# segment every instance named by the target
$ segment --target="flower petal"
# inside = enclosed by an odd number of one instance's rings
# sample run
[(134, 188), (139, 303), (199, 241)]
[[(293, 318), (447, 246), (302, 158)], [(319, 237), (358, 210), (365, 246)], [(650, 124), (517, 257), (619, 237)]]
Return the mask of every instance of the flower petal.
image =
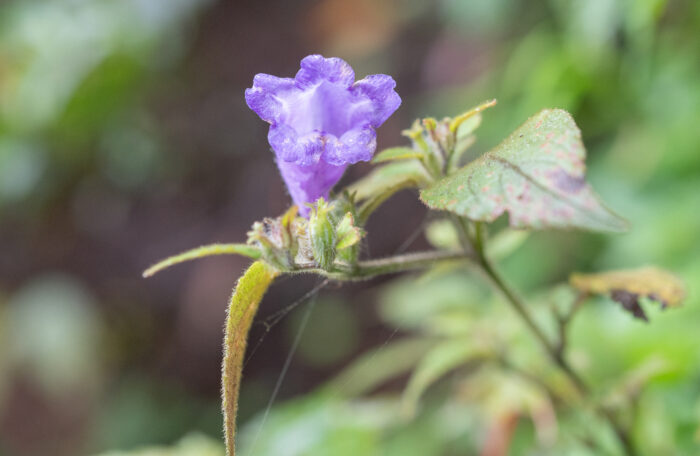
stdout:
[(287, 162), (278, 158), (277, 164), (284, 181), (293, 200), (299, 207), (299, 213), (304, 217), (308, 215), (309, 207), (305, 203), (312, 203), (321, 197), (328, 198), (329, 191), (337, 182), (342, 176), (347, 166), (348, 165), (336, 166), (329, 164), (322, 160), (310, 166), (301, 166), (294, 163)]
[(323, 136), (321, 132), (315, 131), (304, 135), (300, 135), (292, 128), (283, 124), (274, 124), (270, 126), (268, 134), (268, 141), (279, 159), (302, 166), (308, 166), (318, 162), (323, 152), (326, 140)]
[(356, 82), (352, 85), (351, 90), (357, 97), (366, 97), (372, 103), (372, 112), (368, 114), (365, 110), (358, 110), (356, 116), (368, 117), (372, 126), (376, 128), (383, 124), (398, 108), (401, 103), (401, 99), (394, 89), (397, 84), (392, 77), (384, 74), (376, 74), (370, 75)]
[(281, 78), (262, 73), (255, 76), (252, 88), (246, 89), (245, 94), (245, 98), (248, 106), (264, 120), (271, 123), (279, 121), (286, 107), (282, 101), (282, 96), (287, 93), (296, 89), (294, 79), (290, 78)]
[(364, 127), (351, 130), (342, 135), (338, 140), (331, 136), (327, 139), (322, 159), (335, 166), (351, 164), (361, 161), (369, 161), (372, 157), (376, 149), (376, 132), (370, 125)]
[(311, 55), (304, 58), (301, 62), (301, 68), (296, 74), (295, 79), (297, 86), (301, 88), (306, 88), (310, 86), (315, 85), (324, 80), (333, 83), (346, 87), (350, 87), (353, 83), (355, 75), (353, 70), (348, 63), (339, 58), (325, 58), (320, 55)]

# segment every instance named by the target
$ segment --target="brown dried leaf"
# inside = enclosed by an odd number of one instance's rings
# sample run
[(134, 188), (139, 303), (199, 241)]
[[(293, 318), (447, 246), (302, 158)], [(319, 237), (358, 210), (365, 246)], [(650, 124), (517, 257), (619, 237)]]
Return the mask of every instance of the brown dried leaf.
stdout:
[(664, 270), (654, 267), (643, 267), (636, 269), (611, 271), (597, 274), (573, 274), (570, 278), (570, 284), (575, 288), (584, 293), (602, 295), (608, 295), (636, 318), (649, 321), (638, 301), (642, 296), (661, 303), (663, 308), (679, 306), (685, 295), (685, 288), (683, 283), (674, 275)]

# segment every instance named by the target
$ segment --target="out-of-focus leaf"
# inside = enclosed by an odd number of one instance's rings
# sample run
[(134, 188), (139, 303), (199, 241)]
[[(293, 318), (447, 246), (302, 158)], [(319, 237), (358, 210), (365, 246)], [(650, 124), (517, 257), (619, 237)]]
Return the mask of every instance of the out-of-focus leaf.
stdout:
[(653, 267), (643, 267), (637, 269), (612, 271), (595, 274), (572, 274), (569, 281), (573, 287), (583, 292), (591, 294), (608, 295), (614, 300), (618, 302), (635, 317), (647, 321), (647, 317), (639, 302), (641, 296), (661, 303), (663, 308), (679, 306), (685, 295), (685, 288), (683, 283), (676, 277), (670, 273), (661, 269)]
[(97, 310), (95, 299), (84, 285), (70, 276), (58, 274), (35, 277), (10, 297), (5, 314), (5, 322), (7, 329), (7, 361), (23, 371), (49, 396), (60, 396), (76, 391), (81, 391), (87, 396), (93, 386), (100, 381), (103, 367), (101, 361), (103, 355), (101, 334), (103, 323)]
[(352, 184), (348, 189), (350, 194), (355, 193), (355, 199), (358, 201), (363, 201), (375, 195), (384, 193), (388, 190), (393, 189), (400, 190), (401, 188), (418, 187), (425, 185), (428, 181), (428, 176), (420, 163), (416, 161), (402, 161), (404, 162), (391, 163), (377, 168), (368, 175)]
[(491, 238), (488, 242), (486, 248), (487, 255), (494, 260), (500, 260), (505, 258), (522, 246), (525, 241), (530, 237), (530, 231), (516, 230), (507, 228), (500, 231)]
[(585, 179), (585, 151), (578, 128), (569, 114), (562, 110), (544, 110), (531, 118), (494, 149), (455, 173), (421, 192), (421, 198), (430, 208), (450, 211), (474, 220), (491, 222), (506, 211), (510, 213), (510, 223), (512, 227), (537, 229), (554, 228), (574, 228), (618, 232), (626, 230), (627, 222), (602, 205)]
[(556, 438), (558, 425), (553, 406), (545, 391), (535, 384), (523, 378), (502, 370), (493, 366), (485, 366), (473, 375), (465, 379), (461, 391), (464, 399), (475, 401), (481, 409), (484, 421), (492, 421), (514, 413), (529, 414), (533, 421), (538, 439), (542, 443), (549, 445), (553, 444)]
[(475, 283), (464, 278), (464, 273), (458, 272), (419, 282), (414, 279), (404, 279), (395, 282), (381, 294), (379, 311), (381, 319), (389, 324), (402, 329), (430, 327), (436, 317), (451, 311), (460, 312), (468, 316), (478, 313), (485, 309), (482, 305), (487, 295), (486, 291)]
[(453, 224), (450, 220), (443, 219), (433, 221), (426, 226), (425, 233), (426, 238), (430, 244), (439, 249), (452, 249), (459, 248), (459, 238), (456, 230)]
[(394, 161), (412, 159), (420, 159), (425, 155), (421, 152), (409, 147), (394, 147), (383, 150), (372, 159), (372, 163), (382, 163), (390, 161)]
[(99, 456), (224, 456), (224, 449), (219, 441), (200, 434), (192, 434), (185, 437), (175, 445), (171, 447), (151, 447), (128, 451), (112, 451), (100, 454)]
[(277, 275), (277, 271), (263, 261), (255, 261), (239, 280), (229, 305), (224, 344), (224, 357), (222, 371), (222, 405), (224, 417), (224, 425), (227, 455), (235, 456), (235, 424), (243, 363), (249, 330), (263, 296)]
[(404, 392), (402, 402), (403, 411), (410, 416), (414, 415), (419, 399), (429, 386), (451, 371), (470, 362), (486, 357), (490, 354), (490, 350), (472, 340), (460, 338), (444, 342), (430, 350), (420, 362), (413, 373)]
[(435, 343), (433, 339), (422, 338), (420, 339), (406, 339), (371, 350), (353, 362), (351, 366), (344, 370), (327, 385), (330, 390), (343, 396), (357, 396), (368, 393), (390, 379), (411, 369)]
[(636, 400), (643, 388), (655, 378), (666, 373), (669, 369), (669, 362), (666, 360), (657, 356), (652, 357), (630, 371), (613, 387), (606, 398), (606, 402), (615, 407), (624, 407), (627, 400)]
[(248, 422), (241, 430), (240, 454), (259, 456), (348, 456), (384, 454), (379, 451), (381, 433), (398, 421), (397, 405), (395, 400), (366, 400), (348, 401), (329, 394), (312, 394), (303, 398), (278, 405), (266, 416), (262, 413), (256, 418)]

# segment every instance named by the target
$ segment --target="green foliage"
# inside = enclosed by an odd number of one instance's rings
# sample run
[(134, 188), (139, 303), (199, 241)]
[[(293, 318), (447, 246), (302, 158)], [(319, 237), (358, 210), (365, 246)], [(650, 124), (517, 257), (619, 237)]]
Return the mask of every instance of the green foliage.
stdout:
[(627, 223), (601, 204), (584, 178), (584, 164), (585, 152), (579, 131), (570, 115), (562, 110), (545, 110), (530, 119), (493, 150), (468, 165), (464, 168), (421, 192), (421, 198), (430, 208), (450, 211), (475, 221), (492, 222), (505, 211), (509, 212), (511, 226), (518, 228), (577, 228), (618, 232), (627, 229)]
[(354, 361), (351, 366), (344, 370), (327, 385), (332, 394), (351, 397), (369, 393), (388, 381), (410, 370), (436, 342), (431, 338), (408, 338), (370, 350)]
[(404, 390), (402, 402), (403, 412), (410, 416), (415, 414), (419, 399), (429, 386), (452, 370), (472, 362), (477, 362), (490, 355), (490, 350), (486, 347), (479, 346), (479, 341), (469, 341), (462, 339), (455, 339), (440, 343), (430, 350), (417, 365)]

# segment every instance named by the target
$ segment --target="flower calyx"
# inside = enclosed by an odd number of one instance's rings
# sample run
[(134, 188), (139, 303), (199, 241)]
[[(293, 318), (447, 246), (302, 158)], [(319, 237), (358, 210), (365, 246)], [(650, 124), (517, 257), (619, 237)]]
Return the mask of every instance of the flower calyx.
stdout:
[(289, 272), (312, 269), (321, 269), (327, 272), (334, 272), (340, 262), (345, 270), (356, 263), (359, 243), (364, 234), (362, 228), (355, 225), (352, 204), (342, 199), (328, 202), (323, 198), (319, 198), (314, 204), (310, 204), (310, 214), (308, 219), (297, 216), (298, 210), (295, 205), (283, 216), (275, 218), (267, 218), (255, 223), (248, 235), (248, 243), (256, 246), (261, 250), (263, 259), (282, 271)]

